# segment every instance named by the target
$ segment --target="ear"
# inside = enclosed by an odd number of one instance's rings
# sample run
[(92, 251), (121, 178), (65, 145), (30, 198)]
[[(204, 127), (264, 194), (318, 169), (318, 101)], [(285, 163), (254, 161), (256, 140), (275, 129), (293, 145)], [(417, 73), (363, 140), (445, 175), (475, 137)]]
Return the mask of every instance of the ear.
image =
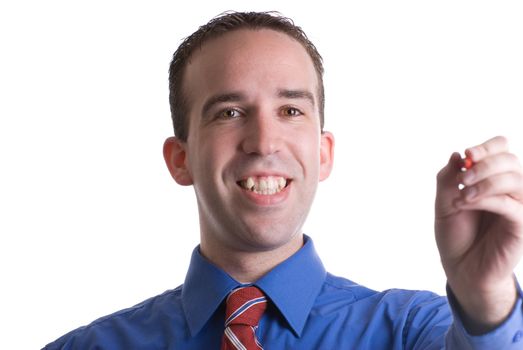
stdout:
[(175, 137), (170, 137), (165, 140), (163, 147), (163, 153), (166, 164), (171, 175), (176, 182), (181, 185), (186, 186), (192, 185), (193, 181), (186, 163), (186, 143), (182, 141)]
[(333, 166), (334, 154), (334, 145), (335, 143), (333, 134), (325, 131), (321, 133), (320, 148), (320, 182), (328, 178), (331, 172)]

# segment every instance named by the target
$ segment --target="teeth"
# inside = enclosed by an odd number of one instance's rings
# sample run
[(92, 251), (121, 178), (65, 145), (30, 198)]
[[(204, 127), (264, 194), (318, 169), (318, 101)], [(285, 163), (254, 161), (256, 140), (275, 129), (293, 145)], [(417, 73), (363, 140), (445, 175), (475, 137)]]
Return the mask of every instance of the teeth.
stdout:
[(245, 182), (245, 183), (244, 187), (248, 189), (250, 189), (254, 187), (255, 183), (253, 178), (251, 177), (249, 177)]
[(260, 177), (262, 178), (249, 177), (245, 180), (241, 181), (241, 186), (246, 189), (254, 192), (258, 194), (268, 195), (272, 195), (281, 191), (287, 184), (287, 180), (282, 177), (274, 177), (270, 176), (268, 177)]

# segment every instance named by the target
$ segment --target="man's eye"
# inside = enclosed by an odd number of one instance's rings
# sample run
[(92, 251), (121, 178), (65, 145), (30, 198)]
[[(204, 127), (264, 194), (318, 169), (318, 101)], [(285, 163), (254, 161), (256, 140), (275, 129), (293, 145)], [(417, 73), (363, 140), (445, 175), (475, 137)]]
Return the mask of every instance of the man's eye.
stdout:
[(240, 117), (240, 112), (234, 109), (227, 109), (222, 111), (218, 114), (218, 116), (219, 118), (224, 119), (232, 119)]
[(285, 107), (282, 112), (284, 116), (289, 117), (293, 117), (298, 116), (302, 114), (301, 111), (296, 108), (292, 107)]

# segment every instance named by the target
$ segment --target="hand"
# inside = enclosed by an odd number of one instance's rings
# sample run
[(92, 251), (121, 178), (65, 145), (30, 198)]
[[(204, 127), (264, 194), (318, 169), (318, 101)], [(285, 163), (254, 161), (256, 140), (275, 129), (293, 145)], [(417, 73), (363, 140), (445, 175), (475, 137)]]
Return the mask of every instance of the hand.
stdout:
[[(512, 309), (517, 298), (513, 271), (523, 253), (523, 169), (516, 156), (508, 152), (507, 140), (499, 135), (477, 146), (466, 149), (465, 153), (474, 163), (471, 169), (461, 172), (462, 161), (459, 153), (453, 153), (447, 165), (438, 173), (435, 209), (435, 230), (438, 247), (449, 286), (459, 302), (465, 325), (469, 331), (477, 334), (486, 332), (494, 328), (506, 319)], [(458, 187), (459, 183), (466, 185), (461, 191)]]

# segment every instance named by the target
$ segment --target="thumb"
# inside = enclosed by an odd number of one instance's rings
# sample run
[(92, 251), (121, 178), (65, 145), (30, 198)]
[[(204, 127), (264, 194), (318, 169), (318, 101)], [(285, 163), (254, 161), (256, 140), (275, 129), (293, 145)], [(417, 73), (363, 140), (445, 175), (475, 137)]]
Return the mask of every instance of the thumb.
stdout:
[(457, 211), (452, 204), (455, 198), (459, 197), (460, 190), (458, 189), (459, 184), (458, 175), (462, 166), (462, 162), (460, 153), (454, 152), (449, 159), (447, 165), (440, 170), (437, 176), (436, 210), (436, 217), (444, 217), (454, 213)]

